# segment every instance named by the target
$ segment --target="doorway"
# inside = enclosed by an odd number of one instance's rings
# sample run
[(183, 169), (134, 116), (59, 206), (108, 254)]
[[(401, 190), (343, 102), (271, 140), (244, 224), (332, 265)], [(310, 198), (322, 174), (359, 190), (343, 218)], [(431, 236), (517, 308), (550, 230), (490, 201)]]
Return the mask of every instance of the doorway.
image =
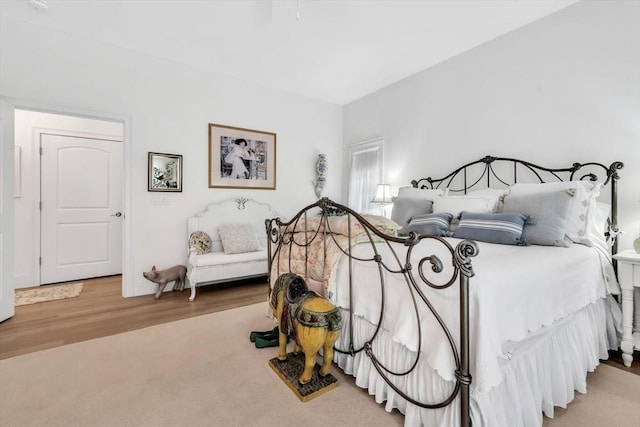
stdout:
[(66, 132), (58, 134), (40, 134), (41, 201), (40, 208), (41, 238), (40, 253), (40, 284), (46, 284), (122, 274), (122, 178), (122, 142), (95, 138), (82, 138)]
[(15, 109), (15, 142), (22, 154), (17, 173), (21, 182), (20, 196), (15, 198), (15, 266), (16, 288), (118, 274), (122, 274), (123, 194), (123, 156), (124, 126), (122, 122)]

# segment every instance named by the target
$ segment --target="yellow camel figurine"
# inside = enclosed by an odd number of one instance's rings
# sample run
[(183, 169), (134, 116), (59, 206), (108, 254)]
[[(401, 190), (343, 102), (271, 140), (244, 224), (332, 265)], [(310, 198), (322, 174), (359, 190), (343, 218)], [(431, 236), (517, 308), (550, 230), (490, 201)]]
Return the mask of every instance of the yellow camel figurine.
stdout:
[(332, 303), (309, 290), (303, 278), (292, 273), (285, 273), (278, 277), (272, 289), (270, 303), (279, 325), (279, 349), (278, 356), (279, 360), (287, 360), (286, 344), (288, 336), (295, 342), (294, 353), (299, 353), (301, 348), (305, 355), (305, 368), (298, 381), (302, 384), (306, 384), (311, 380), (316, 361), (316, 356), (319, 350), (323, 348), (323, 362), (320, 371), (321, 376), (329, 375), (333, 355), (333, 347), (340, 334), (341, 326), (341, 313)]

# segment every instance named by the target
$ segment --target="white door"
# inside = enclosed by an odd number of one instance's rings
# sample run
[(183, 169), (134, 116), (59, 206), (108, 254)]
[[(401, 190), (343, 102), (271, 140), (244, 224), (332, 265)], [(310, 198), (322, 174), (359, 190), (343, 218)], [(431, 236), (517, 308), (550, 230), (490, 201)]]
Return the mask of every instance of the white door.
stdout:
[(41, 254), (40, 283), (45, 284), (118, 274), (122, 273), (122, 186), (123, 142), (63, 135), (41, 134)]
[(0, 163), (1, 167), (0, 178), (0, 322), (14, 315), (14, 268), (13, 249), (14, 207), (13, 203), (14, 193), (13, 181), (14, 141), (13, 131), (14, 127), (14, 106), (0, 100)]

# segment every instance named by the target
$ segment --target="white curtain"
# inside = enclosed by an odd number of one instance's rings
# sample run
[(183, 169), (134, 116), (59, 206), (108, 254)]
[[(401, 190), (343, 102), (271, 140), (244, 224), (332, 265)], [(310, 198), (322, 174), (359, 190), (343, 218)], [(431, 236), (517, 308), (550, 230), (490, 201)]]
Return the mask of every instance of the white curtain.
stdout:
[(370, 202), (375, 195), (377, 184), (381, 183), (382, 175), (382, 140), (365, 143), (354, 146), (351, 150), (351, 156), (349, 180), (349, 185), (348, 206), (357, 212), (362, 213), (373, 213), (374, 209), (378, 209), (378, 206), (373, 206)]

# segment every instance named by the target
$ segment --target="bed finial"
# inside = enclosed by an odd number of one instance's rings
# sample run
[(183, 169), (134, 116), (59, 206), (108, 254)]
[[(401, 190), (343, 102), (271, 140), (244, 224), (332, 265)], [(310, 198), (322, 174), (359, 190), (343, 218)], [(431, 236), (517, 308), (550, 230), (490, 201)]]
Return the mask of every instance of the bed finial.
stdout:
[(324, 211), (333, 203), (327, 196), (320, 198), (317, 203), (318, 206)]
[(608, 170), (608, 174), (610, 178), (611, 179), (616, 180), (616, 181), (620, 179), (619, 174), (618, 176), (617, 170), (619, 170), (623, 168), (624, 167), (624, 163), (619, 161), (615, 161), (609, 166)]
[(487, 155), (483, 159), (482, 157), (481, 161), (487, 164), (489, 164), (491, 163), (497, 159), (497, 157)]
[(456, 265), (460, 268), (461, 274), (462, 274), (468, 277), (473, 277), (475, 274), (473, 270), (470, 257), (476, 257), (479, 251), (477, 244), (473, 241), (469, 240), (464, 240), (458, 244), (455, 249), (455, 256), (454, 256)]

